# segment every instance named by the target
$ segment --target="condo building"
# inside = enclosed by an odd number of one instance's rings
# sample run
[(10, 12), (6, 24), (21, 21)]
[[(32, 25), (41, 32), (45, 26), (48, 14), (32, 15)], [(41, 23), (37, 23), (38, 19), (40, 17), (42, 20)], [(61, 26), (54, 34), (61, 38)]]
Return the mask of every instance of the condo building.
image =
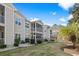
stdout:
[(3, 4), (4, 3), (1, 4), (0, 2), (0, 44), (6, 44), (8, 46), (13, 46), (15, 42), (16, 39), (19, 38), (21, 38), (19, 39), (25, 41), (25, 39), (34, 39), (36, 44), (37, 42), (37, 40), (41, 40), (45, 39), (49, 40), (53, 38), (53, 36), (55, 36), (58, 32), (59, 31), (55, 29), (58, 29), (54, 27), (54, 28), (47, 25), (44, 25), (42, 21), (39, 20), (35, 21), (29, 21), (25, 18), (27, 17), (25, 17), (11, 4), (10, 3), (6, 4), (7, 3)]
[(9, 4), (0, 4), (0, 43), (8, 45), (8, 46), (11, 45), (11, 46), (14, 45), (15, 39), (19, 37), (21, 40), (25, 40), (25, 17), (20, 13), (19, 13), (13, 5), (8, 3)]
[(57, 39), (59, 30), (60, 28), (60, 26), (59, 26), (55, 24), (55, 25), (52, 26), (50, 30), (50, 36), (51, 40), (56, 39)]
[(35, 39), (35, 43), (38, 43), (36, 41), (40, 39), (41, 40), (43, 40), (43, 23), (39, 20), (35, 21), (32, 21), (31, 24), (31, 38), (34, 39)]
[(49, 42), (50, 38), (50, 26), (47, 25), (43, 25), (43, 39), (47, 39)]

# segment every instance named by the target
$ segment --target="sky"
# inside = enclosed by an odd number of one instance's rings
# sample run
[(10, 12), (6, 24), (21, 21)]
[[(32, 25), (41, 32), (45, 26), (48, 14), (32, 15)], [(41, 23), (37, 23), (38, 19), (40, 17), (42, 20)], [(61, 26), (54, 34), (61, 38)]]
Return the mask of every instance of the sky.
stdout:
[(59, 24), (66, 26), (66, 25), (69, 19), (70, 21), (70, 19), (74, 17), (70, 14), (69, 13), (69, 9), (75, 4), (71, 3), (14, 3), (14, 5), (18, 10), (20, 12), (29, 20), (32, 21), (36, 20), (40, 20), (46, 25), (48, 25), (53, 26), (51, 25), (56, 24), (61, 25)]

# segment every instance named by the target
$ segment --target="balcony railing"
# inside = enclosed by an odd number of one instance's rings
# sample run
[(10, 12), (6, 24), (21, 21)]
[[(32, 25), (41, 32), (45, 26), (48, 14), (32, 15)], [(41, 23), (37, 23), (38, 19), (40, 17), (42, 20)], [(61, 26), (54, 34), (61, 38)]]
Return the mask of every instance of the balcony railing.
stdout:
[(0, 44), (4, 44), (4, 38), (0, 38)]
[(4, 23), (4, 16), (1, 16), (0, 14), (0, 23)]
[(43, 32), (43, 29), (41, 28), (37, 28), (36, 31), (41, 32)]

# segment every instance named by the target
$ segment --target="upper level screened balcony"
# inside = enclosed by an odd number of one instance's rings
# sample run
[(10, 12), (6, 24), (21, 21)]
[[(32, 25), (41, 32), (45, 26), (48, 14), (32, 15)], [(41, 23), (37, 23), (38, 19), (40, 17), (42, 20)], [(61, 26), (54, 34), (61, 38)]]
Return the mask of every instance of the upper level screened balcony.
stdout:
[(4, 6), (0, 5), (0, 23), (4, 23), (4, 15), (5, 11)]
[(36, 26), (36, 31), (41, 32), (43, 32), (43, 26), (37, 23)]
[(39, 32), (43, 32), (43, 26), (40, 24), (36, 23), (36, 26), (35, 23), (32, 23), (31, 26), (31, 30), (34, 31), (35, 31), (35, 27), (36, 29), (36, 31)]

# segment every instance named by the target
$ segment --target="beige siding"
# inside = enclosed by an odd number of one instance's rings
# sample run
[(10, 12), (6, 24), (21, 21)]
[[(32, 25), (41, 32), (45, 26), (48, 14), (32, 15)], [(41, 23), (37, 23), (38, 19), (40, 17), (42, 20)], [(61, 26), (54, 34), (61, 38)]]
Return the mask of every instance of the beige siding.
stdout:
[(43, 39), (51, 40), (50, 39), (50, 28), (48, 28), (48, 25), (44, 25), (43, 28)]
[(15, 10), (11, 9), (7, 8), (9, 7), (5, 7), (5, 44), (9, 45), (13, 45), (14, 43), (14, 12), (13, 11)]
[[(31, 23), (30, 22), (26, 20), (25, 25), (27, 25), (25, 27), (25, 38), (27, 38), (31, 39)], [(26, 27), (27, 26), (29, 26), (29, 28)]]
[(15, 34), (20, 34), (21, 36), (21, 40), (25, 40), (25, 19), (17, 13), (15, 13), (15, 21), (16, 23), (16, 18), (18, 18), (20, 20), (21, 24), (22, 25), (17, 25), (15, 22), (14, 30)]

